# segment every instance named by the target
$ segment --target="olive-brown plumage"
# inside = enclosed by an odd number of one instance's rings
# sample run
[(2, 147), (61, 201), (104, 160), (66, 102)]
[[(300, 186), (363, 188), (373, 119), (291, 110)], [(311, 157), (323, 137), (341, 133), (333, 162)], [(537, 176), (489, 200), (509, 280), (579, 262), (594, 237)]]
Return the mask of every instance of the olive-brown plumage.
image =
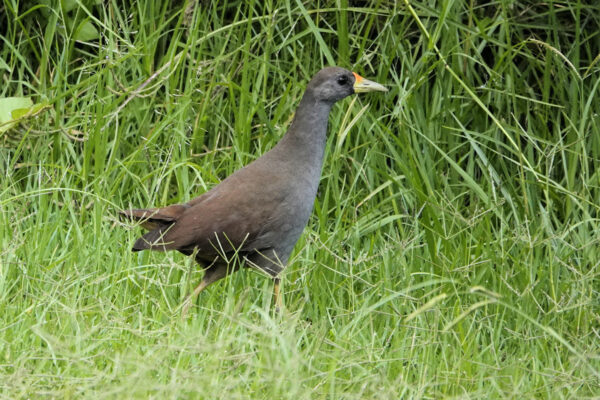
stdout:
[(329, 112), (335, 102), (354, 93), (377, 90), (386, 91), (384, 87), (339, 67), (329, 67), (318, 72), (309, 83), (291, 124), (286, 134), (275, 147), (258, 159), (232, 174), (212, 189), (187, 203), (152, 209), (136, 209), (121, 211), (122, 215), (139, 222), (150, 231), (135, 241), (133, 252), (147, 249), (161, 251), (176, 250), (188, 255), (193, 255), (200, 264), (207, 268), (203, 280), (186, 301), (183, 312), (184, 316), (194, 297), (210, 284), (224, 277), (239, 267), (240, 263), (230, 261), (236, 257), (249, 266), (261, 269), (275, 279), (275, 302), (280, 306), (278, 275), (286, 265), (293, 248), (306, 225), (314, 204), (321, 172)]

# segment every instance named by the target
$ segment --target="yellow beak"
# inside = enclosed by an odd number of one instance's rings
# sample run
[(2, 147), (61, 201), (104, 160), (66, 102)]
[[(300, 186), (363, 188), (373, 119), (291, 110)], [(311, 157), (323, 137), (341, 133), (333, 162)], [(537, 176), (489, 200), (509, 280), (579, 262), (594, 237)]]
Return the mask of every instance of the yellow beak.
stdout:
[(368, 80), (353, 72), (355, 78), (355, 82), (353, 86), (355, 93), (361, 93), (375, 91), (379, 91), (386, 92), (389, 90), (382, 85), (373, 81)]

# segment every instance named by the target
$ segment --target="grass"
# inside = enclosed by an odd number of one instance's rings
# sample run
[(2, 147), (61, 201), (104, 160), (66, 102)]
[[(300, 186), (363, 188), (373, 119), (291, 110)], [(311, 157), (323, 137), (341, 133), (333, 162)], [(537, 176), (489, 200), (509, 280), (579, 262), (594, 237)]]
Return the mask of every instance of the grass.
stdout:
[[(5, 0), (0, 5), (0, 97), (27, 96), (52, 107), (0, 136), (0, 310), (0, 391), (2, 398), (279, 398), (283, 399), (448, 398), (596, 398), (600, 393), (600, 346), (599, 161), (600, 9), (593, 2), (569, 1), (531, 2), (418, 1), (328, 2), (202, 2), (186, 14), (186, 4), (145, 0), (122, 6), (121, 2), (63, 2), (62, 8)], [(331, 115), (326, 160), (314, 213), (284, 274), (285, 313), (274, 315), (271, 305), (271, 281), (247, 270), (212, 286), (199, 297), (191, 319), (181, 322), (176, 308), (202, 275), (188, 259), (175, 253), (132, 253), (128, 250), (141, 231), (117, 220), (118, 209), (186, 202), (271, 148), (283, 135), (309, 78), (329, 63), (350, 68), (391, 88), (389, 94), (350, 98), (337, 105)], [(98, 34), (78, 41), (91, 25)]]

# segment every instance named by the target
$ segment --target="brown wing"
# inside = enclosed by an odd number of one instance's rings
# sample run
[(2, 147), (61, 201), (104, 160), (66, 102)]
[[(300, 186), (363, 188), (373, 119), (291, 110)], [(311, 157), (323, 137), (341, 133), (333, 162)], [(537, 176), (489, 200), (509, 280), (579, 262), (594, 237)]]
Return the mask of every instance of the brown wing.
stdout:
[(279, 181), (277, 172), (271, 174), (273, 179), (269, 179), (260, 190), (253, 186), (254, 179), (247, 179), (258, 171), (245, 168), (232, 175), (210, 191), (188, 203), (182, 213), (176, 216), (175, 222), (162, 225), (137, 240), (134, 246), (134, 250), (152, 249), (163, 250), (197, 251), (197, 254), (209, 256), (226, 253), (237, 250), (244, 250), (255, 245), (267, 223), (273, 218), (274, 204), (281, 204), (285, 199), (286, 194)]

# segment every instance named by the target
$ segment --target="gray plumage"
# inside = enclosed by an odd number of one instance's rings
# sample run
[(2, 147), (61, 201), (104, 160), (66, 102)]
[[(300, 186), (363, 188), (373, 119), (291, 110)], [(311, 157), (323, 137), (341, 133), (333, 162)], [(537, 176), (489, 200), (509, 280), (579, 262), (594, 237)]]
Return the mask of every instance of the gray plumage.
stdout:
[(231, 175), (207, 192), (185, 204), (153, 209), (127, 210), (120, 213), (131, 219), (142, 221), (142, 226), (151, 230), (134, 243), (133, 252), (147, 249), (159, 251), (177, 250), (187, 255), (194, 255), (199, 263), (208, 267), (201, 290), (209, 284), (225, 276), (238, 266), (227, 263), (235, 253), (248, 264), (261, 269), (275, 278), (286, 265), (289, 257), (311, 214), (321, 174), (329, 114), (334, 103), (354, 93), (359, 86), (356, 81), (366, 82), (367, 90), (386, 90), (382, 86), (366, 80), (342, 68), (330, 67), (318, 72), (309, 83), (290, 126), (287, 132), (277, 145), (261, 157)]

